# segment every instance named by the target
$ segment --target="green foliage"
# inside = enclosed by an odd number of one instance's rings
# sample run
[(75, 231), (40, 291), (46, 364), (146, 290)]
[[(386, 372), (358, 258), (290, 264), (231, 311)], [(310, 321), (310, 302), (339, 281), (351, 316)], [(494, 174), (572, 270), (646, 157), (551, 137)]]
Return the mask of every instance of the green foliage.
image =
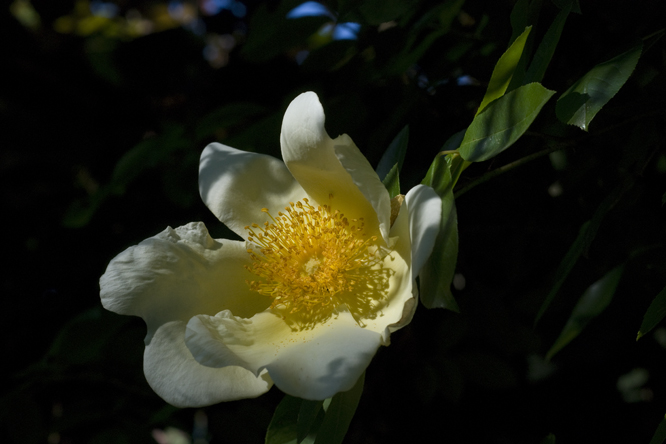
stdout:
[(558, 99), (556, 108), (557, 116), (563, 123), (577, 126), (587, 132), (589, 124), (596, 115), (615, 95), (628, 79), (634, 70), (642, 52), (642, 43), (608, 61), (597, 65), (577, 81)]
[(337, 394), (331, 398), (323, 401), (310, 401), (286, 395), (277, 407), (267, 431), (265, 444), (341, 444), (358, 405), (363, 389), (364, 374), (362, 375), (352, 389)]
[(546, 298), (540, 308), (535, 319), (535, 324), (539, 321), (550, 305), (569, 274), (573, 268), (581, 254), (587, 251), (594, 240), (601, 224), (606, 215), (609, 211), (628, 190), (632, 184), (629, 180), (617, 186), (604, 200), (596, 210), (592, 219), (585, 222), (581, 227), (577, 237), (560, 263), (555, 273), (554, 283)]
[(500, 58), (495, 67), (492, 74), (484, 97), (477, 111), (477, 115), (482, 112), (489, 103), (503, 96), (509, 85), (513, 76), (515, 70), (522, 55), (525, 44), (532, 28), (527, 26), (524, 32), (516, 38), (504, 54)]
[(436, 191), (442, 200), (442, 213), (439, 231), (433, 248), (433, 252), (425, 264), (419, 276), (421, 300), (425, 308), (444, 308), (456, 312), (460, 310), (451, 291), (451, 284), (454, 276), (458, 250), (458, 224), (453, 192), (455, 181), (451, 173), (452, 170), (460, 170), (453, 165), (458, 165), (463, 161), (458, 154), (442, 156), (437, 156), (431, 166), (422, 184), (430, 186)]
[(393, 140), (382, 156), (378, 164), (376, 171), (380, 179), (384, 180), (391, 170), (396, 167), (399, 172), (402, 168), (407, 150), (409, 139), (409, 126), (405, 126)]
[(391, 198), (392, 198), (400, 194), (399, 171), (399, 165), (396, 163), (389, 171), (388, 173), (382, 181), (382, 182), (388, 191)]
[(566, 20), (571, 9), (571, 4), (564, 7), (558, 14), (538, 47), (533, 59), (527, 71), (523, 80), (523, 84), (527, 84), (535, 82), (541, 82), (554, 53), (563, 30)]
[(652, 438), (648, 444), (663, 444), (666, 440), (666, 415), (660, 422)]
[(624, 270), (624, 265), (621, 265), (608, 272), (604, 277), (597, 281), (588, 288), (578, 301), (571, 315), (559, 336), (546, 355), (546, 359), (550, 359), (563, 348), (572, 340), (578, 336), (591, 320), (600, 315), (610, 303), (616, 290)]
[(494, 101), (475, 117), (472, 123), (468, 128), (459, 149), (461, 155), (466, 161), (475, 162), (487, 160), (495, 156), (506, 149), (518, 140), (530, 126), (545, 104), (555, 92), (547, 89), (537, 83), (532, 83), (521, 87), (509, 93)]
[(666, 287), (659, 292), (650, 305), (643, 318), (636, 340), (638, 340), (650, 331), (666, 317)]

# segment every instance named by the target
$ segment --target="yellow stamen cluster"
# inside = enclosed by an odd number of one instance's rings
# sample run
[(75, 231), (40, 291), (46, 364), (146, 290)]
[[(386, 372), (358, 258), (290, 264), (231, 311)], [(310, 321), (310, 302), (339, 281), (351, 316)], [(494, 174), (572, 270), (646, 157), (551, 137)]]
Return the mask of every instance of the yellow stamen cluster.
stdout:
[(347, 219), (343, 214), (327, 205), (315, 207), (305, 198), (292, 204), (274, 218), (266, 208), (262, 209), (271, 219), (273, 223), (265, 222), (263, 229), (257, 223), (244, 228), (249, 231), (248, 241), (259, 246), (259, 252), (247, 249), (254, 263), (246, 269), (263, 279), (256, 281), (247, 281), (250, 288), (273, 299), (271, 308), (286, 309), (287, 313), (308, 312), (340, 303), (339, 295), (353, 291), (358, 287), (361, 292), (368, 286), (366, 270), (382, 262), (373, 243), (377, 240), (376, 236), (364, 236), (364, 223), (362, 219)]

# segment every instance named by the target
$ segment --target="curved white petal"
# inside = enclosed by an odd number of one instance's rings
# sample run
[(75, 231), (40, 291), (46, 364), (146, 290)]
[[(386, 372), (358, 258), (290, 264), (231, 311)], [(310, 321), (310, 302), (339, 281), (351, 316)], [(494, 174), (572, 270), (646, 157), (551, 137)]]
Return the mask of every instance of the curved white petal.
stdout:
[(388, 244), (390, 225), (390, 197), (388, 192), (376, 173), (366, 158), (360, 151), (348, 135), (344, 134), (333, 140), (334, 148), (337, 157), (343, 167), (351, 177), (354, 183), (373, 207), (378, 217), (380, 231), (386, 243)]
[(200, 158), (199, 175), (199, 188), (202, 199), (216, 217), (242, 238), (247, 239), (247, 232), (244, 227), (253, 223), (262, 224), (270, 218), (260, 210), (266, 207), (273, 215), (283, 210), (291, 202), (295, 202), (308, 196), (291, 174), (283, 162), (270, 156), (238, 150), (218, 143), (212, 143), (205, 148)]
[(441, 219), (441, 199), (431, 187), (421, 185), (417, 185), (409, 191), (405, 197), (405, 203), (409, 212), (409, 222), (411, 238), (412, 262), (412, 275), (415, 279), (432, 252), (435, 240), (438, 233)]
[(201, 365), (194, 359), (184, 343), (185, 323), (181, 321), (173, 321), (162, 325), (156, 331), (150, 344), (146, 346), (144, 354), (144, 373), (149, 384), (158, 395), (171, 404), (178, 407), (199, 407), (232, 400), (257, 397), (270, 389), (272, 382), (266, 371), (258, 376), (242, 367), (232, 366), (221, 368), (212, 368)]
[[(362, 156), (349, 137), (345, 135), (333, 140), (328, 136), (324, 126), (325, 116), (316, 94), (311, 91), (300, 95), (292, 101), (285, 113), (283, 120), (280, 140), (283, 158), (288, 169), (303, 188), (320, 204), (331, 204), (332, 208), (345, 214), (349, 219), (364, 218), (367, 235), (378, 235), (388, 242), (388, 219), (390, 212), (389, 195), (366, 160), (361, 161)], [(329, 202), (329, 195), (333, 195), (333, 200)]]
[(389, 291), (387, 297), (379, 302), (374, 316), (370, 318), (365, 317), (362, 321), (365, 328), (381, 334), (382, 338), (382, 345), (390, 345), (390, 333), (407, 324), (413, 315), (416, 289), (411, 271), (412, 261), (412, 254), (410, 238), (409, 213), (406, 202), (402, 207), (390, 231), (391, 240), (393, 244), (392, 251), (384, 260), (384, 266), (394, 271), (389, 279)]
[(159, 234), (123, 251), (110, 262), (105, 273), (100, 279), (100, 294), (102, 303), (105, 308), (120, 314), (141, 316), (148, 326), (146, 341), (147, 345), (156, 330), (165, 323), (178, 320), (185, 322), (197, 314), (214, 314), (222, 310), (229, 309), (239, 316), (249, 317), (267, 308), (271, 304), (268, 298), (250, 290), (244, 280), (254, 277), (242, 266), (251, 264), (244, 242), (225, 240), (217, 241), (211, 238), (204, 224), (199, 222), (173, 229), (169, 227)]
[(257, 374), (265, 369), (278, 387), (288, 394), (306, 399), (321, 400), (332, 396), (338, 392), (351, 389), (371, 360), (380, 344), (381, 338), (379, 334), (359, 326), (344, 306), (338, 307), (339, 312), (325, 322), (316, 324), (313, 329), (293, 330), (278, 316), (269, 311), (260, 313), (249, 319), (234, 317), (227, 311), (214, 316), (196, 316), (187, 324), (186, 343), (196, 360), (210, 367), (224, 368), (229, 365), (241, 365)]

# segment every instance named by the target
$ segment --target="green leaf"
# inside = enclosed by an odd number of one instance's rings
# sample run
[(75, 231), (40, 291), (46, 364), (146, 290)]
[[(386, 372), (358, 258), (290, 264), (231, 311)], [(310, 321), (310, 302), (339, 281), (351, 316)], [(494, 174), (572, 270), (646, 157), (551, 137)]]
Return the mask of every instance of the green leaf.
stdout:
[(510, 44), (513, 44), (516, 39), (525, 32), (525, 28), (528, 27), (528, 8), (529, 4), (528, 0), (518, 0), (514, 6), (510, 15), (510, 21), (512, 29), (512, 35), (510, 39)]
[(325, 404), (326, 414), (317, 434), (316, 444), (338, 444), (342, 443), (359, 402), (363, 389), (365, 373), (363, 373), (353, 387), (349, 391), (337, 393), (331, 400), (327, 408)]
[(510, 46), (500, 58), (495, 66), (485, 94), (481, 103), (477, 111), (477, 115), (491, 102), (504, 94), (512, 78), (515, 69), (522, 55), (525, 43), (533, 27), (529, 26), (523, 32)]
[(653, 300), (645, 314), (636, 339), (637, 340), (639, 339), (650, 331), (666, 317), (666, 286)]
[[(512, 33), (512, 39), (522, 33), (526, 26), (533, 26), (537, 24), (541, 6), (541, 0), (532, 0), (527, 7), (526, 3), (519, 5), (520, 2), (517, 3), (511, 15)], [(524, 48), (520, 59), (516, 67), (507, 91), (512, 91), (523, 85), (523, 80), (527, 69), (527, 65), (531, 57), (533, 47), (535, 38), (535, 33), (530, 33)], [(523, 8), (527, 8), (526, 12)]]
[(555, 92), (547, 89), (538, 83), (525, 85), (499, 98), (486, 107), (483, 112), (476, 116), (467, 130), (459, 150), (461, 155), (465, 160), (475, 162), (487, 160), (495, 156), (513, 144), (528, 128), (537, 116), (544, 105)]
[(665, 442), (666, 440), (666, 414), (659, 424), (649, 444), (661, 444)]
[(549, 360), (572, 340), (578, 336), (590, 321), (603, 312), (610, 303), (613, 297), (621, 277), (624, 270), (624, 265), (621, 265), (608, 272), (605, 276), (591, 285), (581, 297), (574, 308), (572, 313), (559, 336), (546, 355), (546, 359)]
[(565, 23), (571, 8), (570, 2), (558, 14), (546, 33), (538, 48), (523, 80), (523, 84), (528, 84), (534, 82), (541, 82), (554, 53), (558, 43)]
[(391, 169), (386, 176), (382, 181), (382, 182), (388, 191), (391, 198), (392, 198), (400, 194), (399, 173), (398, 168), (399, 170), (399, 165), (396, 163)]
[(462, 164), (462, 157), (455, 153), (444, 156), (439, 156), (435, 159), (422, 183), (432, 187), (442, 199), (442, 216), (439, 229), (431, 255), (424, 265), (419, 277), (421, 301), (426, 308), (445, 308), (456, 312), (460, 311), (451, 291), (451, 285), (455, 271), (458, 251), (458, 239), (457, 216), (453, 194), (454, 181), (451, 174), (451, 166)]
[(575, 264), (581, 254), (589, 248), (595, 238), (599, 227), (605, 216), (612, 207), (620, 198), (632, 185), (631, 180), (629, 179), (619, 185), (604, 199), (595, 212), (591, 220), (585, 222), (581, 227), (578, 235), (558, 267), (555, 273), (555, 281), (550, 291), (539, 310), (534, 323), (536, 325), (547, 309)]
[(285, 395), (281, 402), (277, 406), (272, 419), (268, 427), (265, 439), (265, 444), (297, 444), (297, 423), (300, 410), (303, 400), (289, 395)]
[(313, 427), (315, 424), (318, 417), (323, 418), (322, 405), (323, 407), (323, 401), (317, 401), (303, 400), (299, 411), (297, 425), (297, 440), (299, 444), (304, 442), (308, 435), (314, 436), (316, 432), (316, 427)]
[(384, 180), (391, 170), (397, 165), (398, 173), (402, 168), (407, 149), (409, 137), (409, 127), (407, 124), (393, 140), (384, 153), (378, 164), (376, 171), (380, 179)]
[(603, 63), (597, 65), (572, 85), (558, 100), (556, 106), (556, 114), (559, 120), (564, 123), (577, 126), (587, 132), (589, 124), (606, 103), (618, 92), (633, 72), (642, 52), (642, 42), (629, 50)]

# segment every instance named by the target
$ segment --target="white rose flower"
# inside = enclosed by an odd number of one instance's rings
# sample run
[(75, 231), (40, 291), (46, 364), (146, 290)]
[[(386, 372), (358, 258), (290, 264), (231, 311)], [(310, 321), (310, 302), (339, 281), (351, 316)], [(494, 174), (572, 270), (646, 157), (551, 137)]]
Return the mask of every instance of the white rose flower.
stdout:
[(431, 252), (441, 218), (441, 201), (432, 188), (419, 185), (393, 201), (367, 160), (346, 134), (331, 140), (324, 127), (325, 115), (315, 93), (307, 92), (293, 100), (284, 116), (280, 141), (284, 163), (269, 156), (238, 150), (215, 142), (204, 149), (200, 163), (200, 195), (214, 214), (245, 241), (212, 239), (203, 223), (191, 223), (175, 229), (170, 228), (120, 253), (110, 263), (100, 281), (102, 306), (119, 314), (142, 316), (148, 328), (145, 340), (144, 371), (150, 386), (166, 401), (180, 408), (260, 396), (274, 384), (287, 394), (317, 401), (350, 389), (368, 365), (380, 345), (389, 345), (390, 334), (410, 322), (417, 304), (416, 277)]

